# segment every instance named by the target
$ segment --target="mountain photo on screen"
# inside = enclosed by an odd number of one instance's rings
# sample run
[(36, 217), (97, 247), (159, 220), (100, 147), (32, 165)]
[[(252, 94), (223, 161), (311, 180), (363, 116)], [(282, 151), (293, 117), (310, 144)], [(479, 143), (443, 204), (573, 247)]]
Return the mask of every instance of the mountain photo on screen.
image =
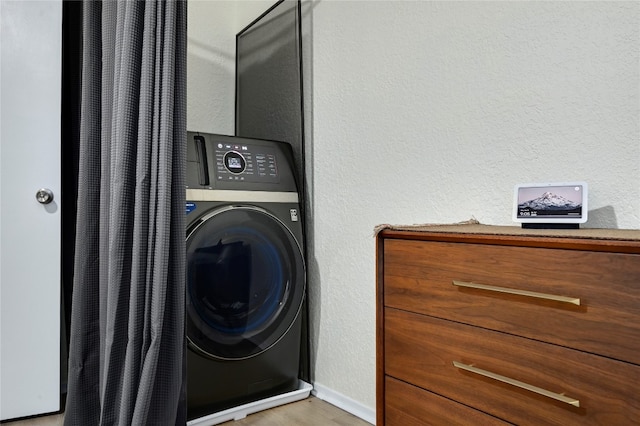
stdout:
[(518, 217), (523, 218), (539, 217), (542, 216), (549, 218), (558, 217), (571, 217), (580, 218), (582, 214), (583, 186), (579, 185), (571, 186), (552, 186), (521, 188), (518, 193)]

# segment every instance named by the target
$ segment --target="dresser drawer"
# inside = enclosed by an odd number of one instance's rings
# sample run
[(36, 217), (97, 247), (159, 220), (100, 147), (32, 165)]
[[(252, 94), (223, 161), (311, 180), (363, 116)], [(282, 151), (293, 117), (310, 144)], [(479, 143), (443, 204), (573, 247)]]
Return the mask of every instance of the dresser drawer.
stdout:
[[(636, 424), (640, 418), (640, 400), (637, 394), (637, 385), (640, 381), (640, 367), (630, 364), (557, 346), (441, 319), (387, 308), (385, 312), (384, 348), (385, 374), (410, 383), (503, 419), (519, 424), (554, 424), (558, 425), (585, 424), (615, 425)], [(540, 388), (535, 392), (482, 374), (495, 374)], [(579, 406), (558, 400), (558, 394)], [(482, 373), (469, 371), (465, 368), (481, 369)], [(541, 394), (542, 390), (550, 391), (555, 396)]]
[(392, 378), (387, 377), (385, 381), (386, 406), (385, 421), (385, 426), (416, 426), (435, 425), (464, 426), (468, 425), (503, 426), (510, 424), (487, 414), (411, 385)]
[[(557, 344), (640, 364), (640, 352), (637, 348), (640, 335), (640, 255), (629, 254), (572, 250), (386, 239), (384, 245), (384, 306), (408, 310)], [(509, 291), (513, 290), (539, 293), (532, 296), (505, 293), (491, 289), (468, 288), (468, 283), (486, 285)], [(549, 300), (547, 296), (558, 296), (579, 299), (579, 305), (566, 301)]]

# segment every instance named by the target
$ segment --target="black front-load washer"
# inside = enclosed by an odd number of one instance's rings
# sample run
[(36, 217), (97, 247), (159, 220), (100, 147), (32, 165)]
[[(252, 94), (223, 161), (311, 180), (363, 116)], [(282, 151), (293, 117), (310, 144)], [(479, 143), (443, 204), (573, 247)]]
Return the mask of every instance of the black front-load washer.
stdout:
[(187, 385), (188, 419), (194, 419), (249, 402), (297, 389), (301, 338), (301, 310), (305, 292), (305, 272), (301, 215), (290, 145), (280, 142), (189, 132), (186, 200), (187, 228), (186, 236), (187, 256)]

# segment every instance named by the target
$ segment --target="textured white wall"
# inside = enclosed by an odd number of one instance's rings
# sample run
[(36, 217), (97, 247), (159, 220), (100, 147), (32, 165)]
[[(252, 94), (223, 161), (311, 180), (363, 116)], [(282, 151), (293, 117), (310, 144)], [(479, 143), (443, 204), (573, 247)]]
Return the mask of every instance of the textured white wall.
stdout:
[(374, 409), (375, 401), (375, 248), (371, 230), (379, 223), (456, 222), (474, 217), (484, 224), (510, 225), (513, 184), (524, 182), (586, 180), (590, 186), (590, 218), (587, 227), (640, 228), (640, 35), (640, 2), (508, 2), (324, 1), (312, 3), (311, 35), (312, 99), (312, 217), (309, 224), (313, 240), (310, 264), (316, 382)]
[(259, 16), (275, 2), (268, 0), (210, 0), (190, 0), (188, 4), (187, 89), (187, 130), (233, 135), (235, 115), (235, 35)]

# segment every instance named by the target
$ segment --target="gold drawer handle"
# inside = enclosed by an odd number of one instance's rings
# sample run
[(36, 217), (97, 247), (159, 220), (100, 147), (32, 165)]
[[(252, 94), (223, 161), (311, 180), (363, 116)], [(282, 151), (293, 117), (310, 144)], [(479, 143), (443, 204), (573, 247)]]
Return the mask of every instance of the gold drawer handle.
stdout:
[(526, 296), (535, 298), (552, 300), (577, 305), (581, 304), (580, 298), (576, 298), (535, 292), (517, 289), (508, 288), (467, 282), (453, 280), (453, 285), (461, 287), (480, 289), (497, 292)]
[(580, 401), (576, 399), (572, 398), (534, 386), (520, 381), (469, 365), (454, 361), (453, 360), (453, 365), (458, 368), (496, 380), (514, 386), (554, 399), (576, 407), (580, 407)]

